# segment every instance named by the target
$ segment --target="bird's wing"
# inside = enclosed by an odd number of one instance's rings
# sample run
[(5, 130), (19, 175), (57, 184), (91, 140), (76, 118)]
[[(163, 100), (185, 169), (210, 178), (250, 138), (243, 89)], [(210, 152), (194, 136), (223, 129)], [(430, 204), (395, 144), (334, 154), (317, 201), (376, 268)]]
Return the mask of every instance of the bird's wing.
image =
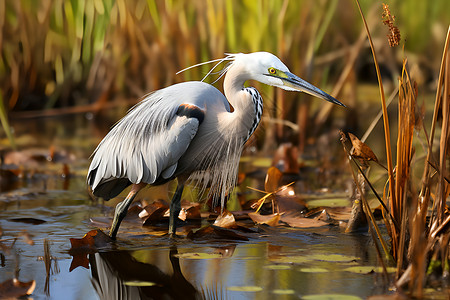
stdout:
[[(103, 197), (108, 199), (114, 197), (129, 184), (143, 182), (151, 184), (158, 180), (170, 179), (176, 171), (178, 160), (186, 151), (197, 132), (198, 128), (204, 117), (204, 110), (194, 104), (180, 104), (168, 106), (157, 94), (150, 97), (151, 99), (144, 101), (133, 109), (112, 129), (95, 150), (88, 174), (88, 182), (95, 195)], [(120, 187), (114, 186), (120, 183)]]

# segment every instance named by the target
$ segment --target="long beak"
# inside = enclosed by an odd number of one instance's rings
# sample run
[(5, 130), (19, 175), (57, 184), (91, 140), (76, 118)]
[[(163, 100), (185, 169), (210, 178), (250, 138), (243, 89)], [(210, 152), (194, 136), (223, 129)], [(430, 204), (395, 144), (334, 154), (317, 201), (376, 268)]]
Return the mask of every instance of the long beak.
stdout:
[(338, 105), (345, 107), (345, 105), (330, 95), (326, 93), (318, 88), (302, 79), (294, 74), (287, 72), (283, 72), (287, 77), (279, 77), (283, 82), (286, 86), (294, 90), (304, 92), (317, 97)]

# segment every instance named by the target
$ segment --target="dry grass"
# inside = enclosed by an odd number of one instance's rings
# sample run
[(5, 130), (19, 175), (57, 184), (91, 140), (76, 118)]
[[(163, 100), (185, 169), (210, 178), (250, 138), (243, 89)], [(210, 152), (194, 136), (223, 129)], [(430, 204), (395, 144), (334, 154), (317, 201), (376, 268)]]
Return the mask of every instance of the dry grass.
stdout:
[[(387, 188), (383, 197), (388, 204), (388, 211), (384, 214), (391, 245), (391, 254), (397, 265), (396, 285), (400, 290), (408, 284), (408, 294), (414, 297), (422, 297), (424, 288), (428, 284), (433, 284), (431, 278), (446, 278), (449, 274), (449, 248), (450, 232), (449, 228), (450, 216), (446, 205), (446, 201), (450, 193), (447, 167), (449, 154), (448, 150), (450, 110), (450, 65), (449, 52), (450, 26), (448, 30), (443, 52), (437, 89), (434, 113), (429, 137), (421, 120), (422, 116), (417, 108), (416, 100), (418, 92), (417, 85), (411, 80), (406, 59), (404, 61), (401, 75), (398, 82), (398, 133), (396, 147), (396, 159), (395, 166), (390, 157), (391, 153), (390, 133), (383, 87), (374, 48), (368, 27), (361, 9), (360, 12), (368, 34), (379, 81), (380, 95), (383, 114), (388, 170)], [(415, 152), (413, 140), (416, 130), (424, 130), (424, 134), (427, 138), (427, 156), (424, 167), (421, 189), (419, 190), (411, 176), (413, 168), (412, 164)], [(437, 116), (443, 116), (440, 125), (440, 139), (438, 159), (433, 151), (433, 143), (436, 129), (439, 125)], [(385, 10), (384, 17), (390, 14), (389, 10)], [(378, 234), (378, 239), (383, 242), (383, 237)], [(389, 37), (389, 43), (392, 44), (393, 37)], [(393, 23), (389, 23), (389, 28), (394, 28)], [(377, 226), (373, 220), (372, 226)]]

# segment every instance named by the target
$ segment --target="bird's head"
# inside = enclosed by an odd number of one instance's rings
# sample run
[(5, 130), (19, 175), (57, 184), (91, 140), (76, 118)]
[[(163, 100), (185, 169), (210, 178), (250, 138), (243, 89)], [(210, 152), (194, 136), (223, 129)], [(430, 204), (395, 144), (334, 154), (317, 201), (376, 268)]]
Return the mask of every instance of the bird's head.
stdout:
[(234, 54), (233, 64), (239, 65), (241, 67), (246, 71), (248, 77), (265, 84), (281, 88), (285, 90), (304, 92), (338, 105), (346, 106), (333, 97), (311, 84), (302, 79), (289, 71), (287, 67), (279, 58), (272, 54), (267, 52), (254, 52), (256, 53), (242, 54)]

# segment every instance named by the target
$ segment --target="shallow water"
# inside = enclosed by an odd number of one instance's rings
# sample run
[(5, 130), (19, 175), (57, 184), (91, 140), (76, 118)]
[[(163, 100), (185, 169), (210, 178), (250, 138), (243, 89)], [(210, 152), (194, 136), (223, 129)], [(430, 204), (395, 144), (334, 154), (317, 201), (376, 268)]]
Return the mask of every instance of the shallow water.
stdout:
[[(204, 295), (208, 290), (220, 299), (273, 299), (275, 294), (280, 299), (289, 299), (312, 294), (348, 294), (364, 298), (375, 293), (384, 292), (381, 274), (362, 270), (362, 274), (344, 270), (356, 266), (377, 266), (377, 261), (373, 246), (365, 233), (345, 235), (339, 227), (328, 226), (317, 229), (270, 228), (263, 226), (248, 241), (214, 240), (191, 240), (183, 237), (174, 241), (165, 236), (155, 237), (140, 235), (119, 234), (116, 250), (107, 250), (90, 256), (90, 270), (79, 267), (69, 273), (72, 258), (68, 253), (70, 246), (69, 238), (79, 238), (94, 227), (89, 224), (89, 218), (103, 216), (106, 210), (100, 205), (92, 205), (88, 199), (71, 192), (49, 191), (39, 195), (39, 199), (12, 200), (0, 213), (0, 225), (4, 231), (3, 240), (13, 239), (25, 230), (31, 235), (35, 245), (29, 245), (19, 238), (9, 254), (5, 254), (5, 263), (0, 274), (0, 282), (12, 278), (16, 268), (20, 269), (18, 278), (22, 281), (37, 280), (37, 285), (33, 299), (45, 298), (47, 294), (53, 299), (98, 299), (112, 299), (120, 290), (123, 297), (137, 294), (159, 295), (166, 293), (179, 299), (179, 289), (186, 289), (186, 295)], [(50, 253), (57, 265), (57, 273), (53, 263), (53, 272), (49, 277), (49, 290), (45, 290), (46, 272), (44, 262), (44, 238), (50, 242)], [(10, 221), (13, 218), (39, 218), (47, 222), (37, 225)], [(154, 283), (159, 286), (144, 287), (134, 286), (135, 281), (145, 284)], [(39, 203), (47, 203), (43, 208)]]
[[(119, 231), (118, 242), (89, 256), (89, 269), (80, 266), (69, 272), (72, 261), (70, 238), (80, 238), (90, 230), (107, 227), (113, 214), (113, 203), (94, 202), (89, 196), (84, 182), (89, 153), (104, 133), (100, 131), (93, 135), (89, 122), (78, 117), (71, 123), (83, 126), (66, 127), (67, 122), (56, 119), (46, 120), (47, 130), (53, 133), (52, 137), (35, 140), (35, 145), (52, 145), (70, 152), (76, 157), (69, 164), (72, 176), (64, 178), (52, 172), (32, 175), (9, 184), (0, 192), (0, 227), (2, 231), (2, 260), (0, 268), (0, 282), (16, 277), (23, 282), (36, 280), (36, 288), (30, 299), (136, 299), (136, 295), (157, 299), (167, 295), (175, 299), (187, 299), (200, 296), (207, 299), (296, 299), (307, 295), (326, 294), (342, 294), (364, 298), (370, 295), (386, 293), (388, 287), (382, 273), (370, 271), (379, 267), (374, 247), (367, 233), (345, 234), (339, 226), (325, 226), (313, 229), (296, 229), (285, 227), (252, 226), (253, 233), (246, 234), (248, 241), (202, 238), (193, 240), (183, 237), (173, 240), (164, 235), (153, 235), (155, 228), (147, 229), (134, 222), (125, 222)], [(44, 259), (44, 240), (50, 244), (51, 272), (47, 274)], [(29, 128), (38, 128), (40, 120), (34, 120)], [(55, 163), (52, 168), (59, 169), (63, 164)], [(71, 141), (70, 136), (78, 136), (77, 141)], [(38, 225), (34, 219), (46, 221)], [(165, 231), (164, 223), (158, 230)], [(30, 235), (28, 240), (24, 237), (25, 233)], [(38, 133), (29, 132), (30, 137)], [(26, 243), (31, 239), (34, 245)]]

